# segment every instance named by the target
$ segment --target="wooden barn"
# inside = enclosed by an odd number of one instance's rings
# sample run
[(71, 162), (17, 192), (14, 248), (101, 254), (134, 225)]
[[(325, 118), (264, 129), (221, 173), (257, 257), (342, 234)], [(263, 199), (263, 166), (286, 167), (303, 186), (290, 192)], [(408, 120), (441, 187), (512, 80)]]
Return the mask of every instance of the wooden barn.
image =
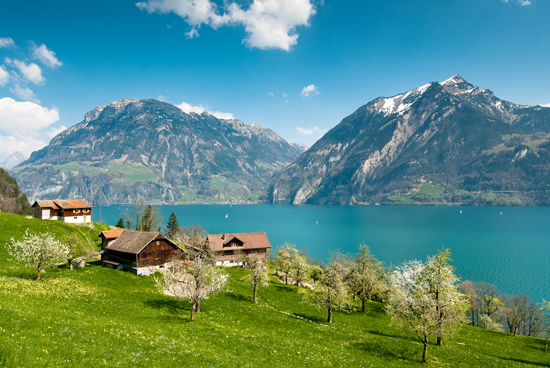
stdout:
[(249, 256), (253, 254), (259, 256), (266, 264), (267, 257), (267, 253), (271, 247), (270, 243), (265, 232), (257, 232), (255, 233), (248, 233), (218, 234), (208, 235), (207, 239), (211, 251), (215, 252), (219, 255), (216, 258), (216, 265), (225, 266), (238, 266), (242, 265), (237, 261), (237, 256), (240, 252)]
[(164, 267), (166, 263), (173, 261), (178, 252), (181, 248), (157, 232), (144, 232), (128, 230), (114, 230), (112, 231), (103, 231), (99, 236), (102, 241), (102, 249), (106, 251), (102, 255), (102, 262), (108, 267), (120, 269), (131, 270), (138, 275), (147, 275), (153, 272), (157, 269)]

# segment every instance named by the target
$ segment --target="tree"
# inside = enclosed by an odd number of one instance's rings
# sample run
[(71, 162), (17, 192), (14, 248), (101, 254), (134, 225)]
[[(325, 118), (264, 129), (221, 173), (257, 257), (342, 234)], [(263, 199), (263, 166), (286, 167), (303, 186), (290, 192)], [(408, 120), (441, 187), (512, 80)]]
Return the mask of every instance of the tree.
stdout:
[(148, 232), (160, 232), (161, 226), (162, 218), (160, 214), (156, 208), (154, 209), (149, 205), (147, 205), (143, 214), (141, 224), (141, 231)]
[(320, 265), (314, 265), (316, 264), (312, 265), (311, 265), (309, 270), (310, 276), (312, 279), (314, 283), (316, 283), (323, 278), (324, 274), (324, 270), (323, 269)]
[(36, 268), (37, 272), (37, 276), (36, 280), (40, 280), (41, 272), (44, 268), (50, 268), (66, 262), (68, 258), (70, 251), (69, 247), (65, 244), (60, 243), (59, 241), (55, 240), (52, 234), (48, 232), (39, 234), (30, 234), (28, 228), (23, 236), (20, 240), (11, 239), (12, 244), (7, 244), (8, 253), (16, 260), (23, 263), (27, 266)]
[(359, 252), (355, 257), (349, 272), (346, 277), (349, 286), (352, 293), (362, 301), (362, 313), (366, 313), (366, 301), (371, 300), (381, 294), (390, 291), (387, 282), (387, 273), (381, 262), (371, 255), (368, 246), (364, 245), (359, 245)]
[(292, 268), (292, 264), (291, 260), (292, 256), (296, 251), (295, 246), (288, 243), (286, 243), (275, 252), (275, 265), (276, 269), (284, 273), (285, 275), (285, 284), (289, 285), (288, 284), (288, 276), (290, 273)]
[(115, 225), (116, 227), (124, 229), (125, 227), (124, 219), (122, 216), (118, 221), (116, 225)]
[(73, 271), (73, 262), (72, 264), (73, 259), (87, 254), (94, 251), (91, 249), (95, 248), (94, 244), (90, 244), (83, 241), (81, 237), (78, 236), (78, 234), (73, 232), (65, 240), (67, 245), (70, 251), (67, 258), (69, 265), (69, 269)]
[(299, 290), (300, 283), (305, 281), (309, 276), (309, 266), (307, 262), (305, 256), (301, 255), (299, 251), (295, 250), (291, 256), (290, 263), (291, 261), (291, 268), (290, 275), (294, 280), (296, 284), (297, 288), (297, 293)]
[(264, 263), (262, 258), (254, 254), (249, 256), (242, 254), (238, 259), (249, 272), (245, 277), (244, 280), (250, 284), (252, 284), (254, 288), (253, 297), (253, 302), (256, 303), (257, 301), (257, 290), (258, 286), (268, 287), (269, 283), (268, 270)]
[(543, 338), (545, 339), (545, 348), (544, 350), (546, 354), (548, 351), (548, 341), (550, 338), (550, 302), (547, 301), (543, 299), (542, 305), (540, 309), (544, 316), (544, 320), (542, 321), (541, 328), (538, 335)]
[(333, 310), (347, 310), (351, 311), (353, 308), (349, 293), (343, 280), (343, 276), (345, 273), (345, 268), (338, 260), (334, 259), (326, 267), (322, 280), (317, 284), (315, 289), (305, 294), (304, 298), (304, 302), (319, 308), (326, 308), (328, 313), (327, 320), (328, 323), (332, 323), (332, 314)]
[(462, 293), (466, 295), (467, 298), (470, 305), (470, 317), (472, 326), (476, 326), (478, 321), (480, 320), (480, 315), (481, 301), (476, 284), (471, 281), (467, 280), (457, 286)]
[(455, 284), (457, 280), (452, 267), (448, 265), (449, 257), (448, 251), (442, 250), (434, 257), (429, 257), (426, 264), (416, 260), (407, 262), (395, 269), (390, 278), (390, 289), (388, 301), (386, 308), (388, 313), (394, 321), (411, 330), (415, 333), (423, 345), (423, 353), (422, 362), (427, 363), (428, 337), (434, 334), (442, 338), (444, 334), (451, 332), (453, 326), (465, 320), (465, 313), (468, 307), (468, 303), (464, 295), (459, 292)]
[(165, 234), (167, 238), (172, 239), (176, 235), (180, 228), (179, 223), (175, 214), (171, 213), (168, 220), (165, 232)]
[(449, 329), (454, 325), (465, 322), (466, 319), (465, 314), (468, 308), (467, 297), (459, 292), (456, 286), (458, 278), (455, 274), (455, 268), (449, 264), (450, 260), (450, 249), (443, 249), (438, 251), (437, 255), (432, 257), (428, 257), (428, 261), (424, 266), (423, 278), (428, 284), (431, 295), (435, 301), (437, 328), (437, 345), (441, 346), (444, 333), (443, 329), (447, 326)]
[(204, 260), (201, 254), (197, 253), (192, 257), (193, 267), (189, 269), (185, 269), (185, 263), (173, 262), (167, 269), (167, 271), (162, 278), (154, 278), (159, 290), (166, 291), (180, 299), (189, 301), (192, 305), (190, 322), (194, 322), (195, 312), (201, 300), (207, 299), (212, 295), (222, 290), (227, 282), (229, 275)]
[(499, 300), (500, 296), (498, 289), (495, 285), (483, 282), (479, 282), (476, 286), (477, 286), (477, 294), (479, 295), (481, 307), (481, 312), (489, 316), (494, 313), (497, 312), (502, 305), (502, 302)]

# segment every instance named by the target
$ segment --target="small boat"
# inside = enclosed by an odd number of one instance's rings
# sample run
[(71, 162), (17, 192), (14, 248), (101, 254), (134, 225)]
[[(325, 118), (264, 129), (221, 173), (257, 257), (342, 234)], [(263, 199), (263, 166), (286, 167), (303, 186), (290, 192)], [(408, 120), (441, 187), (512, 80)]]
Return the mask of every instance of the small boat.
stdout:
[(500, 215), (502, 215), (502, 212), (500, 212)]
[(462, 214), (462, 210), (460, 210), (461, 215)]
[(225, 218), (228, 218), (228, 214), (226, 214)]

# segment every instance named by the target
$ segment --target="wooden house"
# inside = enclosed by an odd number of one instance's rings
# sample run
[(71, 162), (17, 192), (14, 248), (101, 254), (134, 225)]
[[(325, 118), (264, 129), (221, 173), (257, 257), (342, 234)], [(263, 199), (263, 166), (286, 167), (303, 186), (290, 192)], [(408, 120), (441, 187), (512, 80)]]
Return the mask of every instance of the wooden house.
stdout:
[(52, 220), (60, 220), (69, 223), (92, 223), (92, 210), (93, 206), (84, 200), (36, 200), (32, 206), (34, 209), (34, 214), (37, 218)]
[(245, 254), (249, 256), (255, 254), (263, 259), (264, 263), (266, 263), (267, 257), (267, 253), (271, 247), (269, 241), (265, 232), (258, 232), (256, 233), (248, 233), (222, 234), (208, 235), (207, 239), (211, 251), (215, 252), (219, 255), (216, 258), (216, 265), (227, 266), (238, 266), (241, 264), (237, 260), (237, 255), (240, 253)]
[(112, 231), (104, 231), (98, 236), (102, 241), (101, 247), (105, 251), (102, 256), (103, 263), (108, 267), (133, 271), (138, 275), (147, 275), (173, 261), (178, 252), (181, 248), (157, 232), (144, 232), (128, 230), (116, 230)]

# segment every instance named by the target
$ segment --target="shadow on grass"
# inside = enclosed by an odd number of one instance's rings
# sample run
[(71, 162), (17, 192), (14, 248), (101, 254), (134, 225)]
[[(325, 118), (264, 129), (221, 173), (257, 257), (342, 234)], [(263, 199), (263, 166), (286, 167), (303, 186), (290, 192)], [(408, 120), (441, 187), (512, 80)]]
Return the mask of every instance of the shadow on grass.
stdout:
[(550, 365), (549, 363), (545, 363), (528, 361), (524, 359), (511, 358), (507, 358), (498, 356), (494, 356), (494, 357), (502, 360), (507, 361), (524, 364), (533, 365), (539, 367), (550, 367)]
[(242, 301), (253, 302), (253, 297), (246, 296), (241, 294), (231, 293), (227, 293), (226, 295), (230, 298), (237, 301)]
[(158, 309), (165, 309), (172, 313), (183, 313), (184, 311), (191, 312), (191, 304), (174, 298), (175, 299), (155, 299), (143, 301), (146, 306)]
[(296, 293), (296, 287), (291, 285), (290, 285), (280, 284), (282, 285), (274, 285), (276, 291), (292, 292)]
[(326, 324), (327, 322), (327, 318), (316, 315), (316, 316), (309, 315), (302, 313), (293, 313), (294, 315), (313, 321), (313, 322)]
[(408, 341), (419, 343), (419, 340), (413, 336), (409, 336), (397, 335), (374, 330), (366, 330), (366, 332), (372, 334), (376, 335), (393, 339), (396, 339)]
[(391, 349), (377, 342), (368, 341), (354, 344), (351, 345), (352, 348), (363, 350), (375, 356), (400, 359), (403, 363), (406, 360), (412, 362), (421, 363), (421, 359), (423, 348), (421, 344), (416, 344), (413, 346), (410, 344), (393, 344)]

